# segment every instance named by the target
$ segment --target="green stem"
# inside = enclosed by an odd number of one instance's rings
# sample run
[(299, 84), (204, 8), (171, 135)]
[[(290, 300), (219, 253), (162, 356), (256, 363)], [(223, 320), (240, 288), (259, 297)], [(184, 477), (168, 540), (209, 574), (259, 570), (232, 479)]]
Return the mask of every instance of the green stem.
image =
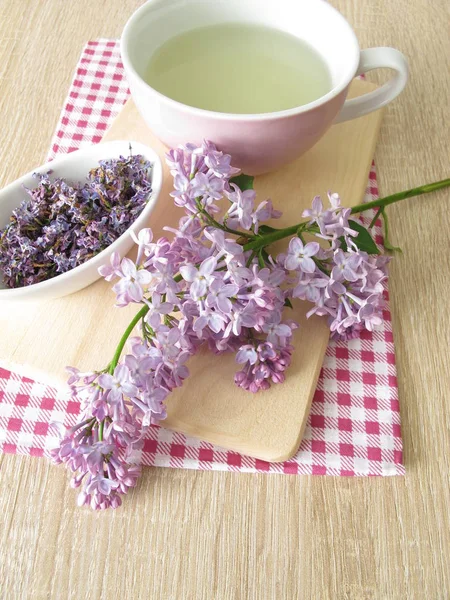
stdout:
[(218, 222), (201, 206), (199, 197), (196, 200), (199, 210), (200, 214), (206, 218), (210, 225), (223, 231), (241, 237), (251, 238), (254, 237), (250, 234), (230, 228), (229, 227)]
[(384, 232), (384, 241), (389, 243), (389, 231), (388, 218), (384, 210), (385, 209), (380, 209), (383, 216)]
[(109, 368), (109, 373), (113, 374), (116, 367), (120, 358), (122, 351), (126, 343), (134, 328), (140, 320), (148, 312), (149, 308), (147, 305), (144, 305), (137, 313), (129, 324), (127, 328), (121, 338), (115, 352)]
[(258, 262), (259, 266), (261, 269), (265, 268), (266, 264), (263, 255), (263, 249), (260, 249), (259, 253), (258, 254)]
[(372, 208), (385, 207), (389, 205), (408, 198), (417, 196), (435, 191), (450, 186), (450, 179), (446, 179), (434, 183), (428, 184), (393, 194), (382, 199), (378, 199), (367, 203), (360, 204), (352, 208), (351, 213), (354, 214), (360, 213)]
[(246, 267), (249, 268), (252, 263), (254, 258), (256, 257), (257, 253), (256, 251), (253, 251), (249, 257), (246, 263)]
[(287, 228), (278, 230), (259, 237), (249, 242), (243, 246), (244, 251), (258, 249), (264, 247), (284, 238), (289, 237), (295, 234), (301, 224), (297, 224)]
[(378, 218), (383, 211), (383, 208), (380, 207), (376, 213), (374, 217), (368, 227), (368, 229), (371, 229), (375, 224)]
[[(371, 202), (359, 204), (351, 209), (351, 214), (356, 214), (374, 208), (382, 209), (389, 205), (408, 198), (432, 192), (450, 186), (450, 179), (446, 179), (434, 183), (425, 185), (388, 196), (384, 198), (375, 200)], [(286, 228), (275, 231), (259, 237), (249, 242), (243, 246), (243, 250), (257, 250), (268, 245), (297, 233), (299, 227), (304, 226), (304, 222)]]
[[(116, 349), (110, 364), (109, 363), (108, 372), (111, 374), (113, 374), (119, 360), (124, 347), (135, 326), (137, 325), (139, 321), (145, 317), (149, 310), (149, 307), (146, 303), (136, 314), (129, 324), (122, 336)], [(182, 277), (180, 273), (174, 277), (174, 281), (177, 282), (181, 281)]]
[(102, 420), (99, 425), (99, 438), (98, 436), (99, 441), (103, 441), (104, 422), (104, 420)]
[(394, 246), (390, 243), (389, 236), (389, 231), (388, 216), (384, 208), (383, 208), (381, 209), (380, 209), (383, 220), (384, 230), (384, 237), (383, 244), (385, 249), (390, 252), (399, 251), (401, 252), (401, 248)]

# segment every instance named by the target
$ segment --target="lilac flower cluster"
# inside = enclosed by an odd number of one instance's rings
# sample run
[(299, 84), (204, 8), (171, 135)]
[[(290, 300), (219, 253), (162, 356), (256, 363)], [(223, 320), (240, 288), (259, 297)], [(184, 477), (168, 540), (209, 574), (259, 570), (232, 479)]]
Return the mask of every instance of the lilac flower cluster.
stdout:
[[(133, 450), (140, 448), (144, 436), (152, 417), (164, 416), (162, 401), (165, 395), (158, 395), (153, 388), (149, 365), (146, 359), (141, 360), (141, 364), (135, 369), (134, 356), (126, 356), (125, 363), (117, 366), (112, 373), (106, 372), (79, 373), (77, 369), (71, 368), (69, 383), (73, 393), (81, 401), (82, 409), (78, 425), (61, 432), (60, 446), (51, 452), (54, 463), (65, 463), (74, 474), (71, 483), (72, 487), (81, 489), (78, 498), (78, 506), (89, 505), (94, 509), (115, 508), (121, 504), (121, 495), (126, 494), (130, 488), (135, 486), (140, 473), (140, 466), (127, 464)], [(131, 372), (136, 375), (132, 381)], [(126, 364), (131, 364), (131, 370)]]
[[(138, 258), (134, 264), (127, 258), (112, 256), (110, 265), (102, 268), (100, 272), (108, 280), (119, 278), (113, 289), (116, 293), (118, 306), (125, 306), (132, 302), (143, 302), (147, 310), (144, 320), (143, 337), (147, 343), (155, 343), (161, 323), (182, 334), (182, 347), (192, 354), (201, 343), (207, 343), (213, 351), (219, 353), (250, 345), (257, 348), (263, 340), (270, 343), (276, 353), (285, 348), (289, 348), (294, 324), (284, 320), (282, 315), (287, 295), (281, 286), (286, 280), (287, 271), (271, 259), (260, 265), (257, 257), (228, 235), (239, 226), (238, 236), (250, 230), (254, 234), (262, 220), (278, 217), (280, 213), (274, 210), (269, 200), (255, 206), (256, 191), (250, 189), (243, 192), (232, 180), (237, 171), (230, 164), (230, 157), (220, 152), (208, 141), (201, 148), (190, 146), (173, 150), (168, 155), (168, 162), (175, 181), (175, 202), (185, 208), (187, 215), (181, 219), (177, 230), (170, 230), (174, 235), (171, 242), (165, 237), (154, 242), (151, 230), (142, 230), (138, 239)], [(243, 381), (239, 384), (254, 391), (268, 387), (268, 378), (277, 383), (280, 378), (271, 367), (263, 378), (260, 369), (253, 385)], [(215, 218), (220, 212), (219, 202), (225, 197), (229, 200), (228, 208), (217, 222)], [(286, 351), (279, 359), (289, 365), (290, 351)], [(175, 312), (179, 317), (168, 317)]]
[(281, 348), (277, 348), (270, 341), (259, 343), (257, 346), (249, 344), (241, 346), (236, 356), (236, 361), (241, 364), (245, 364), (244, 368), (235, 375), (235, 383), (240, 387), (252, 392), (257, 392), (261, 390), (267, 390), (270, 386), (270, 381), (276, 383), (281, 383), (285, 381), (285, 376), (284, 372), (291, 362), (291, 356), (293, 349), (293, 345), (287, 345)]
[(91, 170), (84, 184), (70, 184), (62, 179), (52, 180), (49, 175), (35, 175), (39, 182), (36, 188), (26, 190), (31, 199), (24, 201), (12, 214), (10, 223), (0, 231), (0, 266), (5, 284), (9, 287), (21, 287), (44, 281), (74, 268), (100, 252), (121, 236), (141, 212), (151, 191), (151, 165), (140, 155), (123, 158), (100, 161), (99, 166)]
[[(151, 229), (144, 229), (134, 238), (138, 248), (136, 261), (113, 254), (110, 263), (99, 270), (107, 281), (112, 281), (118, 307), (139, 304), (139, 310), (121, 340), (110, 364), (102, 371), (82, 375), (72, 368), (70, 384), (84, 404), (80, 424), (65, 433), (54, 457), (57, 462), (65, 462), (74, 473), (73, 486), (82, 487), (78, 503), (100, 508), (120, 505), (120, 496), (136, 483), (138, 468), (127, 464), (134, 449), (139, 449), (148, 427), (166, 417), (165, 401), (172, 390), (180, 386), (189, 374), (187, 361), (203, 343), (215, 353), (234, 352), (241, 370), (235, 374), (235, 383), (241, 388), (254, 392), (267, 390), (271, 384), (283, 382), (292, 357), (292, 335), (298, 324), (286, 317), (285, 309), (295, 297), (314, 304), (308, 314), (327, 315), (333, 335), (349, 339), (365, 328), (370, 330), (380, 322), (387, 258), (380, 256), (368, 232), (360, 239), (361, 226), (350, 220), (350, 209), (342, 208), (338, 195), (329, 194), (330, 208), (325, 209), (319, 196), (303, 214), (308, 220), (293, 228), (277, 229), (263, 223), (281, 216), (269, 199), (257, 204), (254, 189), (241, 189), (242, 178), (231, 164), (231, 157), (217, 150), (212, 143), (206, 142), (200, 147), (189, 145), (169, 151), (167, 160), (174, 182), (173, 201), (185, 210), (177, 228), (165, 228), (170, 236), (154, 240)], [(272, 241), (291, 236), (287, 251), (272, 257), (267, 250)], [(140, 336), (128, 339), (137, 323), (140, 327)], [(121, 357), (127, 339), (130, 343), (128, 353)]]
[(306, 226), (319, 229), (314, 235), (327, 241), (330, 245), (329, 249), (323, 250), (316, 241), (304, 244), (299, 237), (291, 238), (286, 256), (279, 256), (278, 260), (284, 261), (284, 266), (296, 274), (296, 284), (292, 292), (293, 297), (312, 302), (313, 306), (307, 315), (327, 316), (333, 337), (344, 339), (354, 338), (364, 329), (372, 331), (373, 327), (381, 324), (382, 317), (384, 281), (387, 277), (386, 267), (391, 258), (376, 254), (370, 254), (359, 248), (355, 239), (358, 235), (348, 220), (352, 210), (342, 208), (338, 194), (328, 194), (331, 208), (325, 210), (320, 197), (314, 197), (312, 208), (304, 211), (303, 216), (310, 219)]

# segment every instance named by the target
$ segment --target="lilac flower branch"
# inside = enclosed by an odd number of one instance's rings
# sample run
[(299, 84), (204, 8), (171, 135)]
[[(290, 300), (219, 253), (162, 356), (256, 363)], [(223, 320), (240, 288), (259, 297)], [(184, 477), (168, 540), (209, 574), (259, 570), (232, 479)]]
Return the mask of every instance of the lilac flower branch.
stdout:
[[(358, 214), (374, 208), (380, 209), (383, 214), (384, 208), (389, 205), (406, 199), (435, 191), (450, 186), (450, 179), (446, 179), (441, 181), (421, 186), (405, 191), (396, 193), (389, 196), (366, 203), (360, 204), (350, 209), (352, 214)], [(244, 245), (244, 250), (252, 250), (267, 246), (275, 242), (294, 235), (305, 222), (302, 222), (295, 225), (259, 236)]]
[[(118, 307), (135, 303), (139, 308), (120, 339), (111, 361), (106, 369), (83, 374), (71, 367), (69, 384), (81, 402), (80, 423), (63, 433), (60, 445), (53, 453), (55, 462), (64, 462), (73, 473), (72, 486), (81, 489), (77, 502), (98, 509), (119, 506), (123, 494), (136, 485), (141, 468), (131, 464), (134, 451), (141, 447), (148, 428), (166, 417), (165, 400), (189, 375), (187, 363), (203, 344), (215, 353), (233, 352), (239, 366), (234, 378), (236, 386), (254, 393), (283, 382), (293, 354), (292, 336), (298, 325), (283, 312), (296, 299), (308, 301), (311, 307), (306, 316), (317, 315), (327, 318), (332, 336), (343, 340), (355, 337), (364, 329), (371, 330), (381, 323), (384, 287), (389, 257), (381, 255), (368, 230), (350, 216), (374, 207), (384, 219), (386, 240), (389, 232), (384, 207), (411, 196), (429, 192), (450, 184), (450, 180), (414, 189), (350, 209), (342, 207), (338, 194), (328, 194), (328, 206), (324, 207), (320, 196), (314, 197), (311, 208), (303, 212), (304, 221), (286, 228), (275, 229), (266, 223), (281, 215), (267, 199), (257, 205), (251, 178), (242, 175), (235, 179), (238, 170), (231, 166), (231, 157), (219, 151), (208, 141), (199, 147), (190, 144), (168, 152), (167, 162), (174, 179), (173, 201), (185, 211), (177, 229), (166, 228), (173, 236), (153, 240), (151, 229), (143, 229), (135, 239), (138, 249), (136, 261), (113, 254), (110, 263), (100, 271), (107, 281), (115, 281), (113, 287)], [(284, 252), (272, 255), (266, 247), (283, 238), (291, 238)], [(224, 215), (218, 203), (225, 198), (231, 203)]]

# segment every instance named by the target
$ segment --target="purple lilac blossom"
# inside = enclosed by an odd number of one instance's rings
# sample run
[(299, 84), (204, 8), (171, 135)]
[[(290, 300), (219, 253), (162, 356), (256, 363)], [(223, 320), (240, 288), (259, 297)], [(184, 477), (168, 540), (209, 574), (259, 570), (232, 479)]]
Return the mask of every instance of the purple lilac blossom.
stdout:
[[(300, 233), (313, 237), (313, 241), (293, 236), (286, 252), (273, 256), (254, 253), (242, 247), (249, 234), (256, 236), (263, 222), (282, 216), (267, 199), (255, 207), (255, 191), (239, 189), (231, 179), (240, 171), (231, 166), (231, 157), (218, 151), (210, 141), (199, 147), (191, 144), (168, 151), (167, 163), (174, 180), (174, 202), (185, 210), (177, 228), (165, 228), (172, 235), (154, 240), (151, 229), (145, 229), (133, 238), (139, 248), (135, 262), (113, 253), (109, 265), (102, 267), (101, 273), (107, 281), (117, 280), (113, 287), (119, 307), (135, 303), (144, 310), (139, 337), (130, 338), (128, 353), (119, 363), (100, 372), (82, 373), (70, 367), (69, 385), (82, 402), (81, 422), (62, 434), (60, 447), (52, 453), (56, 462), (64, 462), (74, 473), (72, 486), (80, 489), (78, 503), (100, 509), (119, 506), (123, 494), (136, 485), (140, 467), (128, 464), (134, 450), (139, 449), (150, 426), (166, 418), (166, 397), (189, 376), (187, 362), (203, 343), (214, 353), (234, 352), (240, 369), (235, 376), (236, 385), (251, 392), (263, 391), (284, 380), (292, 357), (292, 337), (297, 324), (285, 316), (285, 307), (292, 297), (313, 303), (308, 315), (327, 316), (333, 337), (352, 338), (363, 329), (371, 330), (381, 322), (382, 299), (388, 258), (359, 251), (354, 238), (356, 234), (349, 224), (350, 209), (342, 208), (338, 194), (328, 194), (330, 208), (324, 209), (320, 196), (313, 198), (312, 207), (302, 213), (310, 222)], [(228, 202), (228, 210), (218, 208)]]

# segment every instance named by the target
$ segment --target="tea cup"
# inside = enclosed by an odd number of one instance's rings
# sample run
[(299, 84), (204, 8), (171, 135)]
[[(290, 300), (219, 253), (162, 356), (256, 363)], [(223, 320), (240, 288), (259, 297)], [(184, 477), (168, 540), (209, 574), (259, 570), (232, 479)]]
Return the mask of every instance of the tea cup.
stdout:
[[(204, 139), (211, 140), (223, 151), (232, 155), (233, 163), (251, 175), (273, 170), (295, 159), (311, 148), (333, 124), (360, 117), (386, 105), (399, 95), (407, 83), (408, 67), (405, 56), (395, 48), (381, 47), (360, 50), (356, 36), (350, 25), (339, 12), (324, 0), (310, 0), (301, 2), (296, 0), (168, 0), (149, 0), (134, 13), (125, 26), (121, 40), (121, 55), (133, 100), (149, 128), (165, 145), (172, 147), (189, 142), (200, 144)], [(168, 40), (180, 34), (196, 28), (235, 22), (273, 27), (296, 36), (314, 48), (325, 61), (331, 76), (332, 86), (329, 92), (308, 104), (276, 112), (256, 114), (239, 114), (211, 111), (187, 105), (162, 94), (145, 81), (145, 73), (152, 55)], [(355, 98), (347, 99), (349, 87), (354, 78), (373, 69), (388, 67), (395, 72), (389, 81), (377, 89)]]

